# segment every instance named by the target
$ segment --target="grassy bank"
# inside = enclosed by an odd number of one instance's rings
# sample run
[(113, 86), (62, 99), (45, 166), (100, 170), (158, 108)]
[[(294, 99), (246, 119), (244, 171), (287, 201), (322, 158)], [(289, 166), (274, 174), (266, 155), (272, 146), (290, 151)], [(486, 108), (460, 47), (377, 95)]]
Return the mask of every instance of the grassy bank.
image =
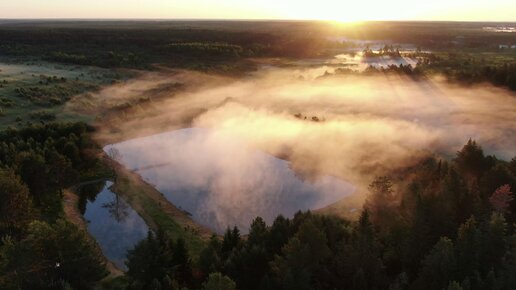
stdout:
[(131, 206), (135, 210), (140, 214), (150, 228), (154, 230), (161, 228), (173, 239), (181, 238), (185, 240), (192, 256), (198, 256), (199, 252), (203, 249), (205, 243), (212, 234), (209, 230), (193, 222), (187, 213), (179, 209), (169, 202), (162, 194), (149, 184), (142, 180), (140, 176), (115, 163), (113, 167), (116, 173), (116, 181), (112, 188), (114, 192), (121, 194), (124, 198)]

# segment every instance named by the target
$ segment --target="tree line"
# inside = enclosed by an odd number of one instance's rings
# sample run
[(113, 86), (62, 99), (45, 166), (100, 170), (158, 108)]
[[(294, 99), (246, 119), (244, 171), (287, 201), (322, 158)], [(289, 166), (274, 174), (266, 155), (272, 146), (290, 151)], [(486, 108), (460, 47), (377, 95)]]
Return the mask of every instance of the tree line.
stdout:
[(96, 244), (82, 230), (65, 220), (63, 210), (63, 190), (81, 180), (90, 178), (107, 170), (98, 157), (99, 147), (88, 137), (92, 129), (83, 123), (34, 125), (20, 129), (10, 129), (0, 132), (0, 289), (91, 289), (96, 283), (107, 275), (104, 259)]
[(0, 27), (0, 53), (6, 56), (23, 59), (28, 57), (63, 63), (114, 68), (122, 67), (131, 68), (152, 69), (152, 65), (156, 63), (172, 66), (186, 67), (207, 66), (215, 64), (222, 65), (229, 61), (251, 56), (314, 56), (327, 44), (323, 37), (309, 36), (300, 32), (290, 33), (278, 32), (240, 31), (225, 27), (210, 29), (186, 27), (170, 27), (157, 25), (148, 29), (141, 29), (137, 24), (128, 27), (106, 24), (96, 27), (88, 27), (87, 23), (54, 27), (35, 23), (27, 26), (14, 26), (4, 25)]

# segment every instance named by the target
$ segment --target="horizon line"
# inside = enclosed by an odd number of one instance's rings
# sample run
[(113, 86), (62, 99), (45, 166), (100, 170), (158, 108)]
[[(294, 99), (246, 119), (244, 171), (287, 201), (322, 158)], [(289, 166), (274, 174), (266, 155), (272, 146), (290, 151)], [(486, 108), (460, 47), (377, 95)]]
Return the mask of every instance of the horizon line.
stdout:
[(0, 17), (0, 21), (137, 21), (213, 21), (235, 21), (250, 22), (254, 21), (261, 22), (271, 21), (288, 22), (305, 21), (310, 22), (330, 22), (353, 23), (376, 22), (456, 22), (483, 23), (516, 23), (516, 20), (441, 20), (421, 19), (414, 20), (407, 19), (405, 20), (383, 19), (376, 19), (352, 21), (324, 19), (319, 19), (301, 18), (297, 19), (283, 18), (142, 18), (118, 17), (111, 18), (69, 17), (71, 18), (63, 17), (46, 17), (34, 18), (26, 17), (16, 18)]

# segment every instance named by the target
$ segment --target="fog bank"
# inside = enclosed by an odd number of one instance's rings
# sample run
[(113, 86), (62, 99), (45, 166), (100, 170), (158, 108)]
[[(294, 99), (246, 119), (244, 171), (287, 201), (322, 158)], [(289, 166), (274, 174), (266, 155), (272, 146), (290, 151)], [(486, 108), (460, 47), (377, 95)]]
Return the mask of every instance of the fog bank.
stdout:
[[(117, 132), (117, 138), (122, 140), (137, 136), (149, 135), (176, 128), (189, 127), (207, 128), (238, 137), (257, 149), (288, 160), (296, 173), (308, 179), (321, 174), (339, 177), (352, 183), (363, 190), (375, 175), (385, 174), (392, 170), (415, 164), (423, 155), (436, 154), (451, 158), (469, 138), (477, 140), (488, 153), (504, 159), (511, 159), (516, 154), (516, 96), (507, 90), (486, 85), (479, 85), (467, 87), (450, 84), (440, 79), (415, 80), (391, 74), (374, 76), (328, 75), (324, 68), (282, 68), (268, 67), (246, 77), (230, 80), (226, 78), (218, 84), (216, 77), (210, 77), (210, 85), (198, 86), (186, 86), (182, 91), (169, 98), (163, 98), (153, 103), (151, 112), (136, 113), (118, 123), (111, 123), (105, 134)], [(142, 151), (143, 155), (154, 153)], [(167, 81), (176, 81), (173, 77)]]

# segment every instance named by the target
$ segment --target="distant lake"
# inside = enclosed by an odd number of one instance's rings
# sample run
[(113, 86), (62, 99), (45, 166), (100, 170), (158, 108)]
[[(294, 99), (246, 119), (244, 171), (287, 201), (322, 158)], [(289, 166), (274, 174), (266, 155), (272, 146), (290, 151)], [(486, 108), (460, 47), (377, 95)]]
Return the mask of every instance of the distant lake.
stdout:
[(109, 181), (99, 183), (86, 185), (80, 189), (80, 202), (79, 206), (87, 222), (87, 227), (88, 231), (98, 242), (104, 255), (120, 269), (127, 270), (125, 263), (127, 255), (127, 251), (133, 248), (136, 244), (147, 236), (148, 228), (143, 220), (124, 200), (109, 189), (113, 183)]
[(261, 216), (267, 223), (271, 223), (278, 214), (291, 218), (297, 211), (322, 208), (338, 201), (352, 193), (355, 189), (351, 184), (331, 176), (322, 176), (309, 180), (302, 180), (289, 166), (289, 162), (255, 149), (236, 137), (207, 129), (189, 128), (126, 141), (106, 146), (104, 150), (109, 154), (115, 148), (120, 162), (140, 175), (148, 182), (156, 187), (170, 202), (189, 213), (195, 221), (221, 233), (228, 227), (237, 226), (245, 233), (248, 229), (250, 222), (257, 216)]

